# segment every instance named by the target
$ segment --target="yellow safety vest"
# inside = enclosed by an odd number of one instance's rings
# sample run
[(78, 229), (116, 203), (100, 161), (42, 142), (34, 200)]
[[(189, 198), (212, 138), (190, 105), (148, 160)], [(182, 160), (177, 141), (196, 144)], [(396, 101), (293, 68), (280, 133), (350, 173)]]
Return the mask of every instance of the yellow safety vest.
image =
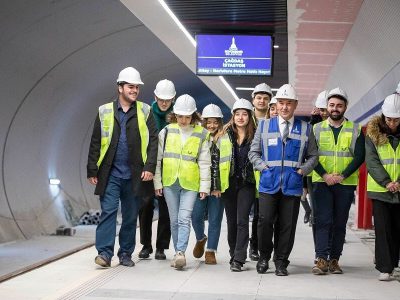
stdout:
[[(97, 164), (98, 168), (100, 166), (106, 154), (111, 142), (114, 125), (114, 102), (110, 102), (99, 107), (99, 115), (101, 126), (101, 142), (100, 155)], [(146, 163), (147, 157), (147, 149), (149, 141), (149, 133), (146, 122), (150, 113), (150, 106), (147, 104), (136, 100), (136, 105), (138, 122), (138, 126), (141, 139), (141, 152), (143, 163)]]
[(218, 140), (216, 145), (220, 151), (220, 152), (219, 168), (220, 172), (221, 192), (223, 193), (229, 186), (229, 179), (231, 163), (232, 153), (232, 144), (228, 135), (229, 134), (226, 134), (221, 137)]
[[(361, 127), (356, 123), (349, 121), (345, 121), (343, 124), (336, 143), (333, 132), (329, 125), (329, 122), (326, 120), (319, 123), (315, 124), (313, 128), (318, 148), (319, 161), (323, 168), (330, 174), (335, 173), (340, 174), (343, 172), (353, 159), (356, 141), (361, 131)], [(343, 180), (341, 184), (346, 185), (358, 185), (358, 170)], [(323, 178), (315, 171), (313, 171), (312, 178), (312, 182), (324, 182)]]
[(208, 131), (199, 125), (195, 125), (192, 133), (183, 146), (182, 143), (179, 125), (175, 123), (167, 126), (167, 136), (163, 155), (162, 166), (162, 180), (163, 186), (171, 186), (178, 179), (181, 187), (187, 190), (197, 191), (198, 193), (200, 186), (200, 173), (199, 166), (197, 162), (203, 142), (209, 139), (209, 135)]
[[(400, 146), (397, 147), (396, 152), (392, 147), (389, 142), (382, 145), (376, 146), (377, 151), (382, 165), (389, 175), (392, 181), (396, 181), (400, 179)], [(388, 190), (384, 187), (379, 184), (372, 178), (370, 174), (368, 174), (367, 185), (367, 191), (372, 192), (388, 192)]]

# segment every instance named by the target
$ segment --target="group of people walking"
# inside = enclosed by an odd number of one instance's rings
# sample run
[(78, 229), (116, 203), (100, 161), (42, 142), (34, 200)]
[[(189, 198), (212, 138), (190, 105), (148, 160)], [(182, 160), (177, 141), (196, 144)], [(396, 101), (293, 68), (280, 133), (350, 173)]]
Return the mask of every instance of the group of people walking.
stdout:
[[(264, 83), (257, 85), (252, 94), (252, 102), (241, 98), (234, 103), (230, 120), (224, 126), (222, 110), (214, 104), (207, 105), (199, 116), (194, 98), (187, 94), (176, 97), (175, 85), (169, 80), (161, 80), (154, 91), (155, 99), (151, 106), (137, 100), (142, 82), (138, 71), (130, 66), (121, 71), (117, 80), (118, 100), (99, 106), (90, 145), (87, 168), (89, 183), (96, 185), (95, 194), (99, 195), (102, 212), (96, 232), (96, 248), (98, 252), (94, 263), (109, 268), (114, 252), (117, 210), (121, 202), (122, 223), (119, 233), (119, 263), (124, 266), (134, 266), (131, 256), (134, 251), (137, 217), (140, 223), (140, 241), (143, 246), (138, 258), (148, 258), (153, 253), (151, 232), (155, 197), (159, 210), (155, 259), (167, 259), (164, 250), (169, 248), (171, 235), (175, 253), (170, 266), (180, 270), (185, 267), (189, 237), (192, 225), (196, 238), (193, 256), (200, 259), (204, 254), (206, 264), (215, 264), (224, 209), (226, 214), (231, 271), (243, 272), (248, 253), (251, 260), (258, 260), (256, 268), (258, 273), (266, 273), (272, 257), (276, 276), (288, 276), (289, 255), (293, 247), (300, 202), (305, 201), (307, 221), (311, 218), (315, 248), (315, 263), (311, 272), (317, 275), (330, 273), (339, 274), (343, 272), (338, 263), (343, 250), (349, 212), (358, 180), (358, 170), (366, 157), (369, 172), (368, 191), (373, 200), (376, 235), (377, 239), (376, 264), (381, 280), (388, 280), (394, 268), (398, 265), (400, 241), (400, 168), (396, 166), (400, 163), (400, 96), (396, 94), (387, 97), (382, 107), (383, 115), (373, 119), (368, 126), (366, 140), (359, 125), (344, 118), (349, 99), (340, 87), (321, 93), (317, 112), (322, 119), (314, 125), (294, 116), (299, 100), (292, 85), (286, 84), (279, 88), (274, 98), (269, 86)], [(305, 196), (306, 191), (310, 194), (312, 215)], [(249, 228), (249, 214), (254, 214), (251, 234)], [(205, 235), (205, 216), (208, 220), (208, 231)]]

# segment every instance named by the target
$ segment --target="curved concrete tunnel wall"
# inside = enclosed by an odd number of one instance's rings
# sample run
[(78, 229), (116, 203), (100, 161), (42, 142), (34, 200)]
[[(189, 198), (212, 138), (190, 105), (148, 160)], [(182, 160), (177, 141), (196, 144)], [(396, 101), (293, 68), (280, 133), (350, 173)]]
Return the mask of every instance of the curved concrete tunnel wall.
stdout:
[[(214, 96), (197, 77), (186, 67), (118, 1), (100, 1), (91, 0), (62, 2), (54, 1), (17, 1), (1, 4), (0, 33), (0, 99), (1, 103), (0, 118), (1, 171), (0, 186), (0, 242), (30, 237), (34, 235), (53, 233), (58, 226), (68, 223), (71, 218), (78, 217), (89, 208), (99, 208), (98, 199), (93, 194), (93, 188), (86, 182), (86, 160), (93, 122), (99, 105), (117, 97), (115, 81), (119, 71), (126, 66), (134, 66), (140, 71), (145, 84), (139, 98), (150, 103), (156, 81), (167, 77), (175, 82), (178, 93), (190, 93), (198, 98), (209, 99)], [(49, 186), (48, 179), (56, 176), (62, 181), (60, 186)]]

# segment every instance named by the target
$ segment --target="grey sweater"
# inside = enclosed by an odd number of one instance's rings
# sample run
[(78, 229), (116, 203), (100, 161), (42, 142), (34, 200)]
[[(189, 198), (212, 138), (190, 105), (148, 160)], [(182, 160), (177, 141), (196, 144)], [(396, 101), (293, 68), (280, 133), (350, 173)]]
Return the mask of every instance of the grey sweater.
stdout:
[[(312, 172), (312, 171), (318, 163), (318, 150), (316, 144), (315, 138), (312, 130), (310, 130), (308, 141), (308, 145), (306, 151), (305, 157), (305, 161), (301, 164), (300, 168), (303, 172), (303, 176), (305, 176)], [(261, 134), (261, 128), (259, 125), (254, 137), (249, 153), (249, 158), (253, 165), (254, 169), (261, 171), (268, 167), (267, 163), (261, 157), (262, 153)]]

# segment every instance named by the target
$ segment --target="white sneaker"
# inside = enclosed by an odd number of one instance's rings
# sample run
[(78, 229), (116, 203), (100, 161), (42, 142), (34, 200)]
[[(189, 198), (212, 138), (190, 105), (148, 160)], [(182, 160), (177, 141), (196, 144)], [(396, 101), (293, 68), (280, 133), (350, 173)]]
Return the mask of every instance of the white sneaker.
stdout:
[(181, 269), (186, 266), (186, 261), (184, 253), (180, 251), (178, 251), (176, 255), (175, 262), (175, 268), (177, 269)]
[(379, 281), (390, 281), (391, 279), (391, 274), (387, 273), (380, 273), (379, 278), (378, 276)]
[(175, 268), (176, 255), (174, 255), (173, 259), (171, 261), (170, 266)]

